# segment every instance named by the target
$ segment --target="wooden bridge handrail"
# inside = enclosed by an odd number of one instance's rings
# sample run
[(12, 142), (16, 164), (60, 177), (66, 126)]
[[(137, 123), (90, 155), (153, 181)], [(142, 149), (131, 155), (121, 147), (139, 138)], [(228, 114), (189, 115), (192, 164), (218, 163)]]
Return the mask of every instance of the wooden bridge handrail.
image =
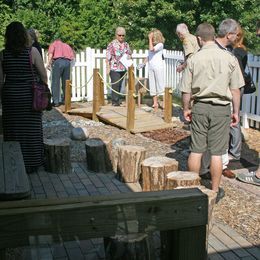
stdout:
[(133, 66), (132, 66), (128, 68), (128, 86), (127, 105), (127, 116), (126, 129), (129, 133), (132, 129), (134, 129), (135, 111), (135, 100), (134, 96), (135, 92), (135, 80), (133, 70), (134, 70)]
[[(208, 198), (199, 189), (195, 189), (172, 190), (168, 191), (148, 192), (116, 194), (107, 196), (83, 197), (60, 199), (50, 199), (1, 202), (0, 213), (0, 249), (28, 245), (30, 237), (45, 235), (49, 237), (52, 242), (59, 241), (73, 240), (77, 237), (79, 239), (85, 239), (131, 233), (146, 232), (158, 230), (170, 231), (177, 230), (182, 235), (187, 228), (195, 234), (185, 240), (185, 247), (194, 250), (205, 250), (206, 230), (208, 211)], [(193, 244), (195, 235), (201, 239), (203, 248), (197, 248)], [(198, 228), (203, 227), (203, 232), (197, 233)]]

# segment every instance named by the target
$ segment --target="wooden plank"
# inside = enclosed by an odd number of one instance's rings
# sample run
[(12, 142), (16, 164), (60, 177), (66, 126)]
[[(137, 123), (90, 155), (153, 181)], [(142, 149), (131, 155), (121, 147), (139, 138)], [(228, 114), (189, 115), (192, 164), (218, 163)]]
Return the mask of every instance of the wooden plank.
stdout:
[(234, 230), (229, 227), (229, 226), (218, 223), (218, 227), (224, 232), (230, 236), (231, 236), (234, 241), (235, 241), (242, 247), (246, 250), (253, 256), (257, 259), (260, 259), (260, 252), (259, 248), (255, 247), (245, 239), (241, 236)]
[(226, 260), (219, 254), (218, 253), (214, 248), (212, 248), (209, 244), (208, 246), (208, 260)]
[[(133, 133), (137, 133), (144, 132), (161, 129), (172, 127), (174, 125), (171, 123), (165, 123), (163, 119), (157, 116), (145, 111), (142, 109), (136, 108), (135, 113), (134, 124), (134, 128), (130, 130)], [(105, 123), (124, 129), (126, 129), (127, 113), (126, 107), (115, 107), (108, 105), (106, 106), (102, 106), (100, 111), (96, 113), (99, 120)], [(91, 118), (92, 109), (88, 108), (78, 108), (76, 109), (72, 109), (67, 113), (71, 114), (80, 115), (89, 118)]]
[(217, 238), (213, 235), (215, 234), (210, 233), (209, 236), (209, 242), (210, 246), (216, 250), (224, 259), (229, 260), (233, 259), (235, 260), (239, 260), (239, 258), (224, 244)]
[(240, 247), (240, 245), (236, 242), (228, 235), (220, 229), (215, 225), (214, 225), (211, 232), (223, 243), (237, 255), (240, 257), (250, 256), (250, 255), (247, 251)]
[(0, 191), (0, 200), (7, 200), (18, 199), (26, 197), (30, 195), (30, 186), (27, 174), (25, 168), (22, 154), (19, 142), (9, 142), (3, 142), (1, 146), (2, 146), (2, 158), (1, 156), (2, 169), (4, 176), (2, 176), (4, 179), (4, 189)]
[(3, 162), (4, 164), (4, 160), (3, 156), (4, 158), (3, 147), (3, 143), (4, 142), (0, 141), (0, 194), (3, 193), (5, 193), (5, 184), (6, 180), (5, 179), (4, 166)]
[[(117, 194), (105, 196), (89, 197), (83, 197), (63, 199), (35, 200), (5, 202), (1, 203), (0, 214), (0, 248), (12, 247), (24, 244), (28, 244), (28, 237), (36, 235), (52, 235), (53, 241), (68, 240), (72, 240), (76, 237), (82, 239), (109, 236), (138, 232), (144, 232), (158, 230), (179, 229), (199, 226), (207, 224), (207, 206), (208, 208), (207, 196), (197, 189), (178, 190), (155, 192), (148, 192)], [(106, 215), (106, 221), (103, 220)]]

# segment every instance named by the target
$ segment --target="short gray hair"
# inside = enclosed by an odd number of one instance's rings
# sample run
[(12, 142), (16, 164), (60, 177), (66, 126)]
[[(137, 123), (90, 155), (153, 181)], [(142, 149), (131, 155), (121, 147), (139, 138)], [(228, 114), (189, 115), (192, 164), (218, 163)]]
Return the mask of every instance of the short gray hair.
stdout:
[(124, 27), (117, 27), (115, 31), (116, 36), (118, 34), (124, 34), (125, 36), (126, 32)]
[(185, 23), (181, 23), (177, 25), (176, 29), (176, 33), (179, 33), (184, 34), (189, 33), (189, 31), (187, 25)]
[(218, 31), (218, 37), (222, 38), (226, 36), (229, 33), (236, 33), (238, 29), (239, 25), (238, 22), (233, 19), (226, 19), (222, 21), (219, 26)]

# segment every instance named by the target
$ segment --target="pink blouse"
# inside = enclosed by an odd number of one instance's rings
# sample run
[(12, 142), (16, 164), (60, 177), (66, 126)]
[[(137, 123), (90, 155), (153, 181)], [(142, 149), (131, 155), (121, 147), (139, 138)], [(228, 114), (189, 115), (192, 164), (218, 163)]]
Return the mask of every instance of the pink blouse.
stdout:
[(125, 71), (126, 69), (120, 61), (121, 57), (125, 54), (130, 55), (132, 54), (128, 43), (126, 42), (121, 43), (116, 39), (115, 38), (107, 47), (106, 54), (106, 58), (109, 63), (110, 67), (110, 70), (117, 71)]

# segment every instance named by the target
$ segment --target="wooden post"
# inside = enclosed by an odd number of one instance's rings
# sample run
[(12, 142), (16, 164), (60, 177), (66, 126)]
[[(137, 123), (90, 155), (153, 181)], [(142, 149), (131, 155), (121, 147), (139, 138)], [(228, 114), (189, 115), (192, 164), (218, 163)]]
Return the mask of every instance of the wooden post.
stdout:
[(127, 108), (127, 120), (126, 129), (129, 133), (134, 127), (135, 111), (135, 101), (134, 97), (135, 89), (135, 82), (134, 77), (133, 66), (132, 66), (128, 68), (128, 89)]
[(92, 120), (97, 121), (99, 121), (97, 115), (95, 114), (99, 111), (100, 105), (100, 83), (99, 74), (98, 76), (99, 69), (95, 68), (94, 70), (93, 68), (93, 107), (92, 116)]
[(99, 75), (100, 83), (100, 105), (103, 106), (105, 105), (104, 92), (104, 83), (101, 77)]
[(200, 186), (200, 178), (198, 174), (194, 172), (185, 171), (175, 171), (167, 174), (166, 179), (166, 189), (173, 189), (181, 187), (196, 187)]
[(122, 145), (126, 145), (127, 143), (127, 141), (125, 139), (121, 138), (117, 138), (108, 143), (107, 147), (110, 159), (112, 166), (113, 171), (116, 173), (117, 173), (119, 152), (118, 151), (118, 147)]
[(156, 156), (158, 157), (150, 157), (144, 160), (141, 164), (141, 184), (143, 191), (153, 191), (164, 190), (166, 186), (167, 174), (170, 172), (179, 170), (178, 169), (178, 163), (179, 162), (174, 159), (166, 157), (160, 156)]
[(3, 133), (3, 129), (2, 120), (2, 105), (0, 108), (0, 135), (4, 134)]
[(146, 150), (145, 148), (140, 146), (126, 145), (121, 145), (123, 146), (118, 146), (118, 161), (117, 170), (118, 178), (122, 181), (127, 182), (134, 183), (138, 182), (140, 177), (141, 171), (141, 163), (145, 158)]
[(165, 88), (164, 103), (164, 121), (167, 123), (171, 123), (172, 121), (172, 92), (171, 88)]
[(132, 259), (141, 260), (149, 260), (156, 259), (156, 250), (154, 245), (153, 240), (152, 234), (140, 233), (135, 233), (131, 234), (123, 235), (118, 235), (111, 237), (104, 238), (104, 244), (106, 259), (109, 260), (116, 260), (123, 259), (128, 260)]
[(65, 98), (65, 113), (67, 113), (70, 109), (71, 111), (71, 80), (66, 80)]
[(96, 172), (103, 172), (103, 173), (111, 171), (112, 169), (111, 161), (110, 161), (108, 152), (107, 147), (105, 142), (98, 138), (90, 138), (92, 139), (88, 139), (85, 143), (86, 153), (86, 158), (88, 170)]
[(72, 169), (70, 157), (71, 156), (70, 151), (70, 144), (71, 140), (69, 139), (62, 138), (59, 138), (55, 139), (45, 139), (44, 142), (44, 147), (46, 162), (46, 171), (59, 174), (70, 174)]

